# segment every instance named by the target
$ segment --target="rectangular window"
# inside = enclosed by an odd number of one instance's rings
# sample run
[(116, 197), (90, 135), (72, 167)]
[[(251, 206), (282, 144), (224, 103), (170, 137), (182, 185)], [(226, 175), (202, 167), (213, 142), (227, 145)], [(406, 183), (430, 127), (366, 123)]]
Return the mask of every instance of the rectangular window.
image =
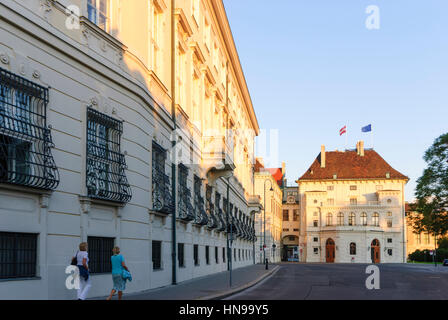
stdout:
[(313, 248), (314, 254), (318, 254), (319, 250), (318, 248)]
[(318, 238), (316, 237), (314, 237), (313, 240), (314, 242), (318, 242)]
[(125, 203), (129, 202), (132, 196), (130, 187), (125, 174), (125, 158), (120, 149), (120, 143), (122, 132), (122, 122), (99, 112), (89, 107), (87, 110), (87, 166), (86, 181), (88, 197), (104, 200), (109, 200), (121, 203)]
[(219, 264), (219, 258), (218, 247), (215, 247), (215, 260), (216, 264)]
[(293, 211), (293, 221), (298, 221), (299, 217), (298, 210), (296, 209), (294, 210)]
[(283, 232), (289, 232), (289, 229), (287, 228), (283, 228)]
[(111, 257), (114, 253), (112, 251), (115, 245), (115, 238), (97, 237), (88, 237), (89, 268), (90, 273), (96, 274), (107, 273), (112, 273)]
[(419, 246), (421, 243), (421, 234), (416, 234), (416, 241)]
[(48, 190), (56, 188), (59, 182), (59, 174), (51, 153), (52, 144), (50, 130), (47, 126), (46, 119), (46, 110), (48, 102), (48, 89), (31, 82), (8, 71), (0, 68), (0, 183), (8, 183), (28, 186)]
[(88, 18), (91, 22), (95, 24), (100, 28), (107, 32), (109, 31), (108, 11), (109, 11), (108, 5), (108, 1), (106, 0), (87, 0)]
[(294, 232), (299, 232), (299, 229), (294, 229)]
[(174, 206), (172, 197), (171, 192), (171, 180), (169, 176), (165, 172), (166, 161), (167, 155), (167, 151), (160, 145), (153, 140), (152, 147), (152, 194), (153, 210), (156, 211), (167, 214), (171, 214), (174, 210)]
[(314, 220), (313, 222), (313, 226), (316, 227), (318, 227), (318, 220)]
[(226, 252), (225, 254), (226, 251), (224, 247), (222, 249), (222, 260), (224, 264), (226, 261)]
[(283, 221), (289, 221), (289, 210), (283, 210)]
[(334, 186), (327, 186), (327, 191), (334, 191)]
[(387, 226), (388, 228), (392, 228), (393, 224), (392, 219), (387, 219)]
[(376, 188), (377, 191), (379, 191), (383, 190), (383, 186), (381, 185), (377, 185)]
[(0, 232), (0, 279), (27, 278), (36, 276), (37, 246), (37, 234), (14, 233)]
[(350, 185), (350, 190), (352, 191), (356, 191), (357, 190), (357, 186), (356, 185), (352, 185), (351, 187)]
[(209, 246), (206, 246), (205, 248), (205, 252), (206, 264), (209, 265), (210, 263), (210, 258), (209, 260), (210, 256), (209, 251)]
[(152, 241), (152, 254), (153, 270), (161, 270), (162, 268), (162, 242), (160, 241)]
[(334, 205), (334, 199), (327, 199), (327, 205), (331, 206)]
[(430, 234), (429, 233), (425, 233), (425, 244), (429, 244), (430, 242)]
[(182, 243), (178, 243), (178, 259), (179, 267), (181, 268), (185, 267), (184, 254), (184, 244)]
[(388, 238), (387, 241), (388, 243), (392, 243), (393, 241), (393, 239), (392, 238)]
[(350, 201), (350, 205), (357, 205), (357, 198), (351, 198)]
[(195, 266), (199, 266), (199, 252), (198, 254), (199, 249), (198, 245), (194, 245), (194, 264)]

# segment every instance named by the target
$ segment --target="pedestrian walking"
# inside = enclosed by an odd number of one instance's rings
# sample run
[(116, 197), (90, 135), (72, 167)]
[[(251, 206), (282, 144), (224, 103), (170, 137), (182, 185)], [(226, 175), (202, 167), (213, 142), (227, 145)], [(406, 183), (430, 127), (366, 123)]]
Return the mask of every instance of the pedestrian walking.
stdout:
[(80, 286), (78, 290), (77, 289), (77, 294), (78, 300), (85, 300), (89, 291), (91, 287), (91, 280), (89, 274), (89, 269), (88, 264), (89, 260), (88, 255), (88, 245), (85, 241), (79, 245), (79, 250), (76, 255), (76, 263), (79, 269), (80, 281), (79, 280)]
[(131, 279), (129, 270), (126, 265), (123, 257), (120, 253), (120, 247), (113, 247), (113, 255), (111, 258), (112, 268), (112, 272), (113, 288), (111, 291), (110, 295), (106, 300), (111, 300), (114, 294), (118, 291), (118, 299), (121, 300), (123, 292), (126, 286), (126, 279)]

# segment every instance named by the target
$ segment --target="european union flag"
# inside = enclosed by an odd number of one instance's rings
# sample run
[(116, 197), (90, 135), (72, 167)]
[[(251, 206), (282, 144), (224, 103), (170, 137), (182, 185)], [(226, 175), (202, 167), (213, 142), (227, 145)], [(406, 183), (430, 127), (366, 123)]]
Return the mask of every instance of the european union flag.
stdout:
[(369, 125), (362, 128), (362, 132), (371, 132), (372, 130), (372, 126), (370, 123)]

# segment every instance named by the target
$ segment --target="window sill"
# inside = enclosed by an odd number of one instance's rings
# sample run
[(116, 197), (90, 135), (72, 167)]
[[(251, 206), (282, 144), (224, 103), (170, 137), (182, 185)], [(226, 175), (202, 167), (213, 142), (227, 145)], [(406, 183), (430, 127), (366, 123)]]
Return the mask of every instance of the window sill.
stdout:
[(158, 269), (154, 269), (151, 271), (156, 272), (162, 272), (165, 270), (162, 268)]
[(0, 283), (4, 282), (8, 282), (23, 281), (29, 281), (42, 280), (42, 278), (40, 277), (27, 277), (23, 278), (12, 278), (4, 279), (0, 279)]

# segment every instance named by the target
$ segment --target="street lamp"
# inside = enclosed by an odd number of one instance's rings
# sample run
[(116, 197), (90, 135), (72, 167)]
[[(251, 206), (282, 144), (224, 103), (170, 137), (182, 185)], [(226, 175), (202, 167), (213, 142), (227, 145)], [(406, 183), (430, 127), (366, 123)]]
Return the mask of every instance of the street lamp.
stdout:
[(266, 179), (264, 182), (264, 223), (263, 242), (263, 256), (264, 262), (266, 265), (266, 269), (268, 269), (268, 265), (266, 262), (266, 182), (269, 182), (270, 184), (270, 192), (271, 192), (275, 191), (273, 189), (272, 183), (270, 179)]

